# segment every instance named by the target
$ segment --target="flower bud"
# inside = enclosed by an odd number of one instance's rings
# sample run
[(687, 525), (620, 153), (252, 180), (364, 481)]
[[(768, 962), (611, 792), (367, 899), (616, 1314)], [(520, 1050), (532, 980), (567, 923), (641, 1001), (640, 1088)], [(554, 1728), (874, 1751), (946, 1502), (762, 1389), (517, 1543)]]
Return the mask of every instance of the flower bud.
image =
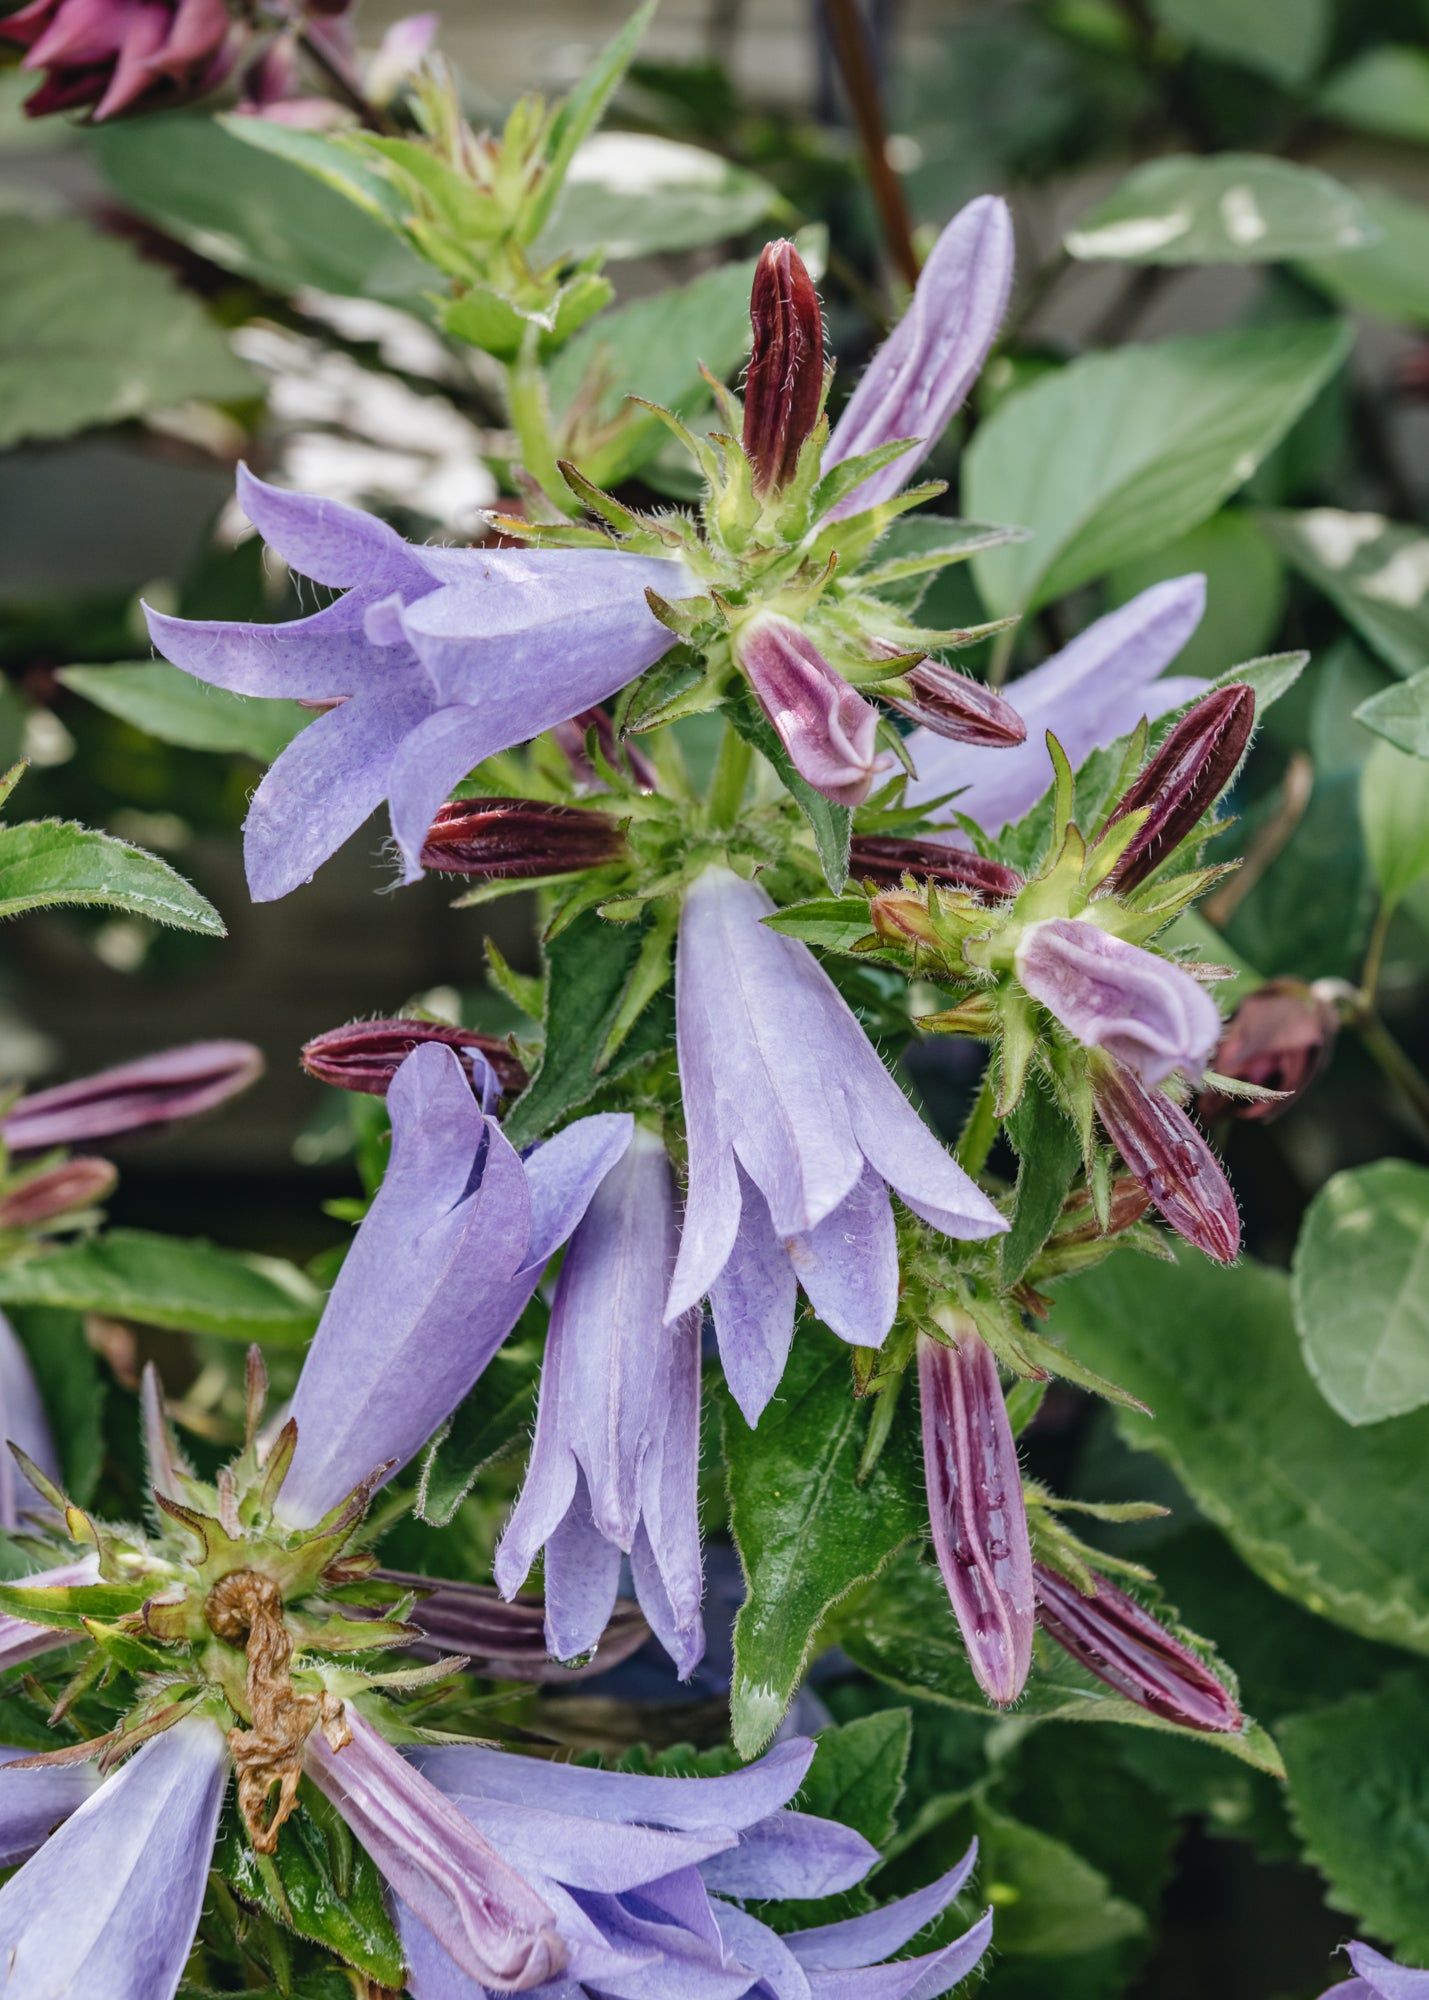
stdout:
[(745, 383), (743, 446), (752, 467), (755, 491), (761, 498), (781, 490), (794, 475), (800, 449), (819, 420), (824, 370), (823, 327), (819, 302), (812, 279), (793, 244), (783, 239), (766, 246), (758, 261), (751, 294), (753, 345)]
[(940, 841), (855, 835), (851, 843), (850, 872), (855, 878), (896, 888), (907, 874), (965, 892), (981, 903), (995, 903), (1014, 897), (1023, 885), (1023, 877), (1014, 869), (968, 850), (956, 848)]
[(1027, 925), (1016, 948), (1015, 961), (1019, 983), (1085, 1047), (1102, 1048), (1146, 1083), (1155, 1086), (1179, 1068), (1193, 1081), (1200, 1080), (1221, 1032), (1220, 1015), (1213, 999), (1187, 971), (1154, 953), (1112, 935), (1084, 918), (1052, 918)]
[(1159, 1089), (1147, 1089), (1130, 1071), (1103, 1057), (1091, 1067), (1090, 1078), (1098, 1117), (1124, 1162), (1169, 1226), (1185, 1240), (1221, 1264), (1231, 1264), (1240, 1250), (1240, 1224), (1234, 1193), (1209, 1145), (1188, 1116)]
[(140, 6), (122, 0), (32, 0), (32, 4), (0, 21), (0, 38), (26, 49), (22, 69), (47, 72), (43, 83), (24, 103), (27, 116), (37, 117), (64, 110), (92, 107), (95, 122), (136, 105), (168, 104), (215, 86), (230, 66), (228, 12), (223, 0), (148, 0)]
[(528, 800), (498, 798), (456, 800), (440, 807), (421, 852), (421, 866), (430, 870), (509, 880), (547, 877), (597, 867), (620, 858), (625, 849), (624, 835), (611, 817), (598, 811)]
[(992, 1702), (1005, 1707), (1020, 1695), (1030, 1666), (1035, 1607), (1032, 1558), (1017, 1453), (993, 1355), (968, 1321), (960, 1320), (956, 1346), (948, 1346), (921, 1332), (917, 1340), (925, 1472), (935, 1552), (977, 1680)]
[(879, 713), (843, 679), (791, 621), (775, 613), (761, 613), (739, 631), (734, 642), (737, 660), (800, 775), (832, 802), (852, 807), (861, 804), (871, 789), (874, 777), (891, 766), (891, 756), (874, 750)]
[(373, 1581), (395, 1585), (394, 1595), (411, 1590), (421, 1593), (406, 1619), (423, 1637), (409, 1649), (426, 1655), (459, 1654), (467, 1658), (474, 1671), (494, 1679), (533, 1682), (574, 1682), (610, 1670), (639, 1649), (650, 1638), (650, 1628), (635, 1602), (619, 1598), (591, 1657), (576, 1667), (549, 1657), (545, 1629), (545, 1608), (541, 1598), (523, 1594), (507, 1603), (494, 1585), (433, 1579), (413, 1573), (380, 1569), (373, 1572)]
[(1057, 1229), (1048, 1241), (1047, 1250), (1054, 1253), (1102, 1240), (1120, 1233), (1142, 1219), (1151, 1203), (1146, 1191), (1133, 1176), (1117, 1176), (1111, 1184), (1107, 1227), (1103, 1229), (1097, 1216), (1090, 1191), (1084, 1188), (1076, 1191), (1064, 1204)]
[(1026, 722), (1011, 704), (985, 685), (932, 659), (925, 659), (902, 676), (913, 690), (912, 698), (886, 696), (892, 705), (940, 737), (988, 748), (1012, 748), (1026, 741)]
[(551, 728), (549, 733), (566, 758), (575, 777), (589, 789), (603, 791), (608, 789), (587, 751), (587, 735), (594, 728), (599, 750), (606, 763), (616, 770), (624, 770), (640, 791), (648, 793), (657, 790), (657, 773), (650, 761), (630, 739), (618, 739), (611, 716), (604, 707), (597, 706)]
[(941, 956), (945, 947), (931, 916), (925, 896), (919, 892), (901, 889), (887, 889), (872, 897), (869, 908), (870, 921), (877, 935), (888, 944), (905, 949), (925, 947)]
[(19, 1230), (35, 1227), (58, 1217), (95, 1207), (107, 1199), (118, 1181), (117, 1171), (109, 1161), (93, 1157), (73, 1158), (13, 1188), (0, 1199), (0, 1229)]
[(1105, 824), (1109, 828), (1130, 813), (1146, 807), (1150, 814), (1107, 878), (1107, 889), (1126, 894), (1146, 880), (1169, 854), (1188, 836), (1230, 781), (1248, 744), (1255, 717), (1255, 692), (1246, 684), (1234, 684), (1213, 690), (1194, 705), (1172, 731), (1150, 763), (1113, 808)]
[(1048, 1566), (1035, 1564), (1036, 1622), (1081, 1666), (1136, 1705), (1181, 1727), (1216, 1733), (1235, 1733), (1243, 1728), (1244, 1718), (1233, 1696), (1197, 1655), (1177, 1639), (1131, 1597), (1100, 1576), (1090, 1597)]
[(525, 1069), (501, 1040), (441, 1022), (410, 1018), (354, 1022), (316, 1036), (301, 1050), (302, 1065), (318, 1080), (341, 1089), (384, 1097), (394, 1076), (413, 1048), (426, 1043), (441, 1043), (456, 1051), (481, 1096), (486, 1078), (491, 1073), (503, 1094), (516, 1095), (529, 1081)]
[(212, 1108), (246, 1088), (263, 1073), (262, 1051), (244, 1041), (216, 1040), (174, 1048), (21, 1098), (0, 1121), (0, 1135), (12, 1152), (36, 1151), (59, 1145), (86, 1144), (140, 1129), (161, 1127)]
[(1221, 1075), (1286, 1094), (1278, 1101), (1234, 1099), (1210, 1089), (1201, 1095), (1198, 1109), (1203, 1120), (1229, 1114), (1240, 1119), (1269, 1121), (1279, 1116), (1311, 1086), (1327, 1064), (1334, 1047), (1339, 1018), (1335, 1005), (1299, 980), (1283, 979), (1269, 982), (1246, 997), (1235, 1012), (1212, 1059), (1211, 1068)]

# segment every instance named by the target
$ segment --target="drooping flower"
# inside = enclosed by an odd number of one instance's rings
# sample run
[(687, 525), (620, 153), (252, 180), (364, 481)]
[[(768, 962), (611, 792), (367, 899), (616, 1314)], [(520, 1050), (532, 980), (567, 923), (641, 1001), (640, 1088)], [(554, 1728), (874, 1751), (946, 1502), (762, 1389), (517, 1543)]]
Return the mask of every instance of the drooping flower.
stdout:
[(1011, 217), (1004, 201), (985, 195), (967, 204), (942, 231), (922, 271), (906, 314), (875, 354), (835, 427), (823, 460), (826, 468), (899, 439), (917, 439), (917, 446), (866, 479), (834, 509), (841, 517), (890, 498), (905, 486), (969, 392), (995, 338), (1007, 304), (1013, 272), (1014, 244)]
[(1345, 1947), (1357, 1977), (1336, 1984), (1320, 1996), (1320, 2000), (1429, 2000), (1429, 1972), (1401, 1966), (1366, 1944), (1356, 1941)]
[[(467, 1746), (413, 1747), (404, 1753), (481, 1833), (536, 1885), (552, 1907), (570, 1959), (563, 1979), (533, 1991), (546, 2000), (728, 2000), (777, 1994), (788, 2000), (935, 2000), (968, 1975), (987, 1949), (992, 1927), (991, 1911), (960, 1938), (930, 1953), (880, 1966), (948, 1906), (969, 1878), (976, 1851), (925, 1889), (856, 1918), (778, 1935), (731, 1899), (830, 1895), (857, 1883), (878, 1857), (863, 1837), (836, 1823), (785, 1809), (807, 1773), (816, 1746), (795, 1738), (739, 1772), (716, 1778), (654, 1778), (527, 1759)], [(413, 2000), (484, 2000), (398, 1904)]]
[(678, 1243), (670, 1165), (660, 1138), (638, 1127), (629, 1146), (598, 1187), (568, 1246), (555, 1296), (543, 1366), (535, 1436), (526, 1482), (497, 1551), (494, 1576), (507, 1597), (514, 1595), (543, 1545), (547, 1632), (553, 1655), (575, 1659), (593, 1650), (617, 1600), (622, 1554), (629, 1557), (640, 1607), (685, 1678), (703, 1655), (702, 1582), (697, 1502), (700, 1313), (694, 1306), (664, 1325), (663, 1307)]
[(878, 1346), (893, 1322), (899, 1265), (889, 1187), (919, 1216), (952, 1237), (982, 1238), (1006, 1229), (1004, 1219), (925, 1127), (807, 946), (770, 930), (760, 921), (774, 906), (762, 889), (715, 865), (698, 877), (685, 898), (676, 964), (678, 1061), (689, 1139), (689, 1187), (680, 1250), (665, 1312), (673, 1318), (709, 1295), (727, 1380), (744, 1416), (753, 1424), (776, 1388), (791, 1342), (797, 1286), (835, 1333), (851, 1343)]
[(1089, 1064), (1089, 1078), (1098, 1118), (1127, 1166), (1171, 1229), (1219, 1263), (1230, 1264), (1240, 1252), (1240, 1221), (1234, 1192), (1207, 1142), (1188, 1115), (1159, 1088), (1146, 1088), (1133, 1073), (1105, 1055)]
[(1133, 1703), (1182, 1727), (1214, 1733), (1234, 1733), (1244, 1728), (1244, 1717), (1231, 1693), (1199, 1657), (1130, 1596), (1099, 1575), (1090, 1594), (1042, 1563), (1034, 1565), (1038, 1624), (1083, 1667)]
[(248, 1087), (264, 1072), (264, 1058), (258, 1047), (240, 1040), (214, 1040), (176, 1047), (20, 1098), (0, 1119), (0, 1137), (12, 1152), (41, 1151), (55, 1146), (94, 1143), (142, 1129), (156, 1129), (212, 1109)]
[(31, 4), (0, 20), (0, 38), (25, 48), (21, 69), (46, 73), (38, 89), (25, 100), (26, 115), (33, 118), (70, 109), (90, 109), (95, 123), (142, 104), (147, 108), (176, 102), (215, 87), (231, 67), (230, 22), (225, 0), (31, 0)]
[(1205, 684), (1188, 677), (1158, 678), (1194, 633), (1204, 611), (1205, 579), (1194, 574), (1155, 585), (1095, 622), (1058, 653), (1002, 690), (1027, 727), (1025, 742), (990, 752), (973, 743), (958, 743), (923, 727), (906, 740), (919, 775), (908, 787), (908, 804), (927, 804), (953, 790), (959, 795), (932, 815), (951, 824), (954, 813), (969, 817), (991, 835), (1029, 811), (1053, 783), (1053, 769), (1045, 738), (1054, 733), (1076, 769), (1092, 751), (1130, 732), (1144, 715), (1153, 720), (1191, 699)]
[(1298, 980), (1281, 979), (1268, 982), (1242, 1000), (1226, 1027), (1211, 1064), (1216, 1074), (1283, 1094), (1276, 1098), (1236, 1099), (1211, 1087), (1199, 1098), (1199, 1112), (1206, 1121), (1224, 1115), (1267, 1122), (1282, 1115), (1316, 1080), (1332, 1056), (1339, 1025), (1339, 1012), (1331, 997)]
[(1103, 1048), (1146, 1084), (1155, 1086), (1178, 1069), (1198, 1083), (1220, 1036), (1221, 1019), (1214, 1001), (1201, 985), (1179, 966), (1113, 935), (1085, 918), (1056, 918), (1028, 925), (1015, 951), (1018, 981), (1084, 1046)]
[(892, 767), (892, 753), (876, 751), (878, 711), (830, 666), (799, 627), (781, 615), (763, 611), (736, 632), (734, 653), (762, 707), (801, 775), (823, 795), (845, 806), (857, 806), (866, 798), (876, 776)]
[(148, 610), (150, 635), (162, 655), (200, 680), (244, 694), (338, 703), (306, 727), (274, 763), (255, 793), (245, 830), (246, 866), (254, 900), (273, 900), (297, 887), (354, 833), (385, 797), (407, 882), (421, 875), (420, 855), (435, 814), (455, 784), (482, 760), (592, 707), (654, 663), (674, 641), (647, 606), (646, 588), (677, 598), (690, 587), (679, 563), (614, 551), (420, 548), (407, 543), (380, 520), (343, 504), (269, 487), (240, 469), (239, 501), (266, 541), (300, 574), (344, 594), (312, 616), (278, 625), (186, 621)]
[(598, 1114), (572, 1124), (523, 1162), (475, 1098), (454, 1051), (438, 1043), (419, 1046), (403, 1061), (386, 1094), (393, 1132), (391, 1161), (381, 1189), (353, 1242), (306, 1357), (292, 1405), (298, 1443), (281, 1493), (280, 1514), (289, 1527), (311, 1526), (382, 1465), (392, 1470), (413, 1456), (466, 1395), (529, 1301), (547, 1260), (577, 1224), (598, 1183), (628, 1145), (633, 1123), (628, 1114)]

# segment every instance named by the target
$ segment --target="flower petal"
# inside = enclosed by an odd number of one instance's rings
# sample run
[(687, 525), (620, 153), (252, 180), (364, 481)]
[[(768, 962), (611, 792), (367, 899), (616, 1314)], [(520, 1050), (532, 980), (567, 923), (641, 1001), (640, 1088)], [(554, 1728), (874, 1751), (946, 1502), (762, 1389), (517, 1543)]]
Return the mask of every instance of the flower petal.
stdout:
[(93, 1762), (28, 1770), (6, 1771), (3, 1766), (34, 1754), (27, 1749), (4, 1747), (0, 1749), (0, 1867), (13, 1868), (38, 1850), (59, 1824), (75, 1812), (99, 1785), (99, 1774)]
[(811, 1231), (791, 1239), (788, 1247), (794, 1273), (819, 1318), (844, 1340), (857, 1345), (879, 1346), (892, 1324), (897, 1306), (899, 1271), (895, 1224), (886, 1186), (877, 1173), (867, 1167), (845, 1201)]
[(726, 1263), (709, 1288), (710, 1305), (727, 1386), (748, 1423), (753, 1426), (774, 1393), (783, 1374), (792, 1341), (798, 1284), (788, 1249), (772, 1228), (766, 1201), (741, 1168), (737, 1168), (743, 1201), (738, 1235)]
[(831, 1969), (861, 1967), (882, 1961), (900, 1949), (936, 1918), (958, 1896), (976, 1864), (978, 1848), (975, 1840), (955, 1867), (922, 1889), (857, 1917), (786, 1934), (788, 1947), (806, 1968)]

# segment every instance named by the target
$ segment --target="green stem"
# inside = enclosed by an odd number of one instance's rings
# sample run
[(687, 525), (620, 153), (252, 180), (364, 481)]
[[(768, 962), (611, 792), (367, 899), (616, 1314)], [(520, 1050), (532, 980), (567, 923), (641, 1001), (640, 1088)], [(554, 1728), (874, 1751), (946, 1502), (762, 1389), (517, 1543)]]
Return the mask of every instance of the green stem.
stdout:
[(706, 802), (709, 824), (716, 830), (730, 830), (737, 826), (752, 763), (752, 748), (730, 724), (726, 724)]
[(954, 1150), (959, 1163), (970, 1176), (975, 1177), (982, 1171), (998, 1134), (999, 1122), (996, 1114), (991, 1058), (978, 1095)]
[(1370, 936), (1360, 980), (1360, 1005), (1367, 1015), (1375, 1011), (1386, 945), (1394, 911), (1392, 903), (1381, 901)]
[(1377, 1017), (1366, 1015), (1359, 1018), (1356, 1024), (1366, 1048), (1385, 1076), (1398, 1090), (1423, 1132), (1429, 1135), (1429, 1082)]
[(574, 499), (559, 470), (551, 426), (546, 382), (535, 350), (534, 329), (529, 329), (519, 354), (507, 367), (507, 390), (512, 426), (518, 438), (522, 465), (556, 507), (568, 515), (576, 509)]

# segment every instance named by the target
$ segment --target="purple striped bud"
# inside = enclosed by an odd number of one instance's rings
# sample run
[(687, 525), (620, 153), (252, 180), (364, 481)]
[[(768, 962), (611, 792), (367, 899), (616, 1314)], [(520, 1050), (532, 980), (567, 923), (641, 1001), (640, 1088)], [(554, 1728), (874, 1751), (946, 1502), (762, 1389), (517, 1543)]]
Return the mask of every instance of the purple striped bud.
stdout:
[(142, 1129), (162, 1127), (212, 1108), (251, 1085), (262, 1073), (265, 1061), (259, 1048), (237, 1040), (213, 1040), (171, 1049), (21, 1098), (0, 1121), (0, 1135), (13, 1152), (36, 1151), (59, 1145), (84, 1144)]
[(743, 445), (753, 471), (755, 492), (762, 498), (772, 492), (777, 494), (793, 477), (801, 447), (813, 431), (820, 413), (824, 368), (823, 327), (818, 297), (810, 274), (792, 243), (782, 239), (766, 246), (758, 262), (751, 292), (752, 351), (745, 383)]
[(426, 1655), (460, 1654), (467, 1658), (473, 1670), (494, 1679), (544, 1683), (570, 1683), (607, 1671), (631, 1656), (650, 1636), (650, 1628), (634, 1601), (619, 1599), (592, 1655), (577, 1667), (550, 1658), (546, 1639), (544, 1602), (539, 1596), (521, 1595), (506, 1603), (494, 1585), (435, 1580), (418, 1574), (380, 1569), (373, 1572), (373, 1580), (422, 1593), (406, 1618), (424, 1637), (408, 1649)]
[(1025, 880), (1014, 868), (940, 841), (855, 835), (851, 843), (850, 872), (855, 878), (896, 889), (906, 874), (965, 892), (981, 903), (997, 903), (1015, 896)]
[(1035, 1564), (1037, 1623), (1081, 1666), (1136, 1705), (1181, 1727), (1216, 1733), (1237, 1733), (1244, 1727), (1244, 1717), (1231, 1693), (1195, 1653), (1176, 1638), (1131, 1597), (1100, 1576), (1090, 1597), (1045, 1564)]
[(607, 787), (587, 751), (587, 734), (594, 729), (599, 750), (606, 763), (616, 770), (623, 770), (640, 791), (648, 793), (658, 790), (658, 776), (652, 763), (629, 738), (622, 739), (617, 736), (612, 718), (604, 707), (596, 706), (550, 728), (549, 733), (566, 758), (574, 776), (589, 789), (605, 791)]
[(913, 691), (912, 698), (886, 697), (892, 705), (940, 737), (988, 748), (1013, 748), (1026, 741), (1026, 721), (1011, 704), (985, 685), (934, 660), (925, 659), (902, 675)]
[(1340, 1020), (1335, 1005), (1299, 980), (1273, 980), (1246, 997), (1231, 1018), (1210, 1065), (1220, 1075), (1286, 1094), (1278, 1100), (1233, 1099), (1210, 1088), (1199, 1099), (1199, 1114), (1207, 1120), (1227, 1114), (1241, 1119), (1267, 1122), (1279, 1116), (1310, 1087), (1330, 1060)]
[(1105, 824), (1110, 827), (1135, 810), (1149, 809), (1149, 816), (1107, 878), (1106, 888), (1126, 894), (1144, 882), (1192, 831), (1233, 777), (1248, 744), (1255, 718), (1255, 695), (1247, 684), (1234, 684), (1213, 690), (1194, 705), (1172, 731), (1149, 764), (1113, 808)]
[(11, 1189), (0, 1201), (0, 1229), (18, 1230), (31, 1228), (65, 1215), (93, 1208), (109, 1197), (118, 1181), (117, 1171), (109, 1161), (95, 1157), (79, 1157), (67, 1161)]
[(1223, 1265), (1233, 1262), (1240, 1248), (1240, 1225), (1235, 1196), (1213, 1152), (1191, 1119), (1159, 1089), (1145, 1087), (1131, 1072), (1103, 1056), (1090, 1064), (1090, 1079), (1098, 1117), (1126, 1165), (1169, 1226), (1186, 1241)]
[(735, 635), (736, 658), (801, 777), (833, 802), (852, 807), (863, 803), (876, 776), (892, 765), (892, 755), (875, 751), (879, 713), (828, 663), (794, 623), (779, 614), (761, 612)]
[(421, 864), (426, 869), (507, 880), (542, 878), (598, 867), (620, 858), (626, 849), (624, 835), (610, 816), (597, 811), (536, 801), (501, 798), (480, 798), (452, 801), (439, 809), (421, 852)]
[(1006, 1707), (1020, 1695), (1030, 1667), (1035, 1608), (1032, 1559), (1017, 1453), (993, 1355), (968, 1321), (961, 1321), (955, 1347), (919, 1333), (918, 1361), (926, 1483), (936, 1555), (977, 1681), (994, 1704)]
[(442, 1022), (413, 1019), (389, 1019), (354, 1023), (318, 1035), (300, 1051), (304, 1067), (320, 1081), (348, 1091), (383, 1096), (404, 1060), (417, 1046), (435, 1041), (455, 1050), (480, 1096), (490, 1094), (485, 1088), (493, 1074), (500, 1093), (513, 1096), (525, 1088), (529, 1079), (523, 1066), (503, 1041)]

